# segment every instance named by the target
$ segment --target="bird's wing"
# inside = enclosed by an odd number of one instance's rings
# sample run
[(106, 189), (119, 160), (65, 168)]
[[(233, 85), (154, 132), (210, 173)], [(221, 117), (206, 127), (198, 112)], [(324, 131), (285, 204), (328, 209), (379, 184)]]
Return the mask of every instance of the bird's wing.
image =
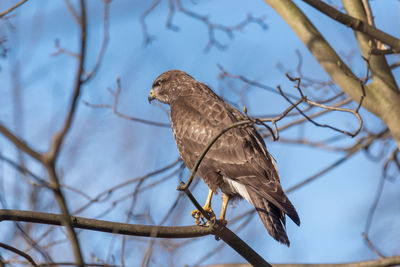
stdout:
[[(293, 206), (282, 190), (274, 161), (266, 149), (264, 142), (253, 126), (242, 128), (234, 128), (223, 134), (211, 148), (202, 162), (199, 169), (199, 174), (210, 187), (206, 176), (211, 172), (216, 172), (246, 186), (246, 187), (272, 203), (287, 214), (297, 225), (301, 222)], [(242, 119), (242, 114), (216, 96), (205, 95), (207, 96), (188, 96), (179, 98), (171, 104), (171, 123), (174, 134), (181, 156), (188, 167), (192, 168), (202, 152), (209, 142), (223, 129)]]

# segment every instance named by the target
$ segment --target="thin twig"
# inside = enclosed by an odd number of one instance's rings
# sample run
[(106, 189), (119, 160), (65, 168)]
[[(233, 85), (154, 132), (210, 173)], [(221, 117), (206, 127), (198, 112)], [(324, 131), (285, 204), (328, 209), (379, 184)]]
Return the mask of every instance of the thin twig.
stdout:
[(21, 1), (7, 10), (5, 11), (0, 13), (0, 18), (4, 17), (6, 15), (14, 10), (28, 1), (29, 0), (23, 0)]
[[(205, 15), (201, 15), (195, 12), (189, 10), (183, 7), (181, 0), (175, 0), (179, 11), (188, 16), (195, 19), (200, 21), (206, 25), (208, 30), (209, 41), (206, 46), (205, 51), (209, 51), (213, 47), (223, 50), (227, 48), (227, 45), (222, 44), (215, 36), (216, 30), (218, 30), (226, 33), (227, 36), (231, 39), (233, 39), (235, 31), (240, 31), (249, 24), (253, 23), (259, 25), (263, 30), (267, 30), (269, 28), (265, 22), (265, 16), (258, 17), (254, 17), (250, 14), (241, 22), (236, 25), (232, 26), (226, 26), (214, 23), (210, 21), (209, 17)], [(168, 18), (172, 21), (172, 18)]]
[(327, 167), (321, 170), (315, 174), (308, 178), (287, 189), (285, 192), (288, 193), (292, 192), (315, 180), (321, 176), (339, 165), (344, 162), (359, 151), (368, 147), (377, 139), (388, 133), (388, 129), (386, 129), (380, 133), (376, 135), (372, 135), (365, 138), (361, 138), (355, 145), (349, 148), (347, 154)]
[(145, 39), (144, 41), (145, 45), (148, 45), (153, 39), (154, 41), (154, 37), (150, 35), (148, 31), (146, 21), (145, 23), (145, 18), (160, 4), (161, 0), (155, 0), (147, 10), (141, 15), (140, 20), (142, 28), (142, 29)]
[(103, 60), (109, 40), (109, 6), (112, 0), (104, 0), (104, 4), (103, 25), (103, 35), (104, 35), (99, 54), (98, 55), (95, 65), (92, 71), (88, 73), (86, 77), (82, 82), (84, 83), (90, 80), (97, 72)]
[(30, 182), (32, 185), (39, 186), (37, 185), (49, 188), (51, 188), (47, 181), (44, 180), (27, 168), (18, 164), (12, 160), (4, 156), (0, 153), (0, 159), (14, 167), (17, 170), (26, 174), (27, 174), (33, 178), (39, 184), (37, 184), (31, 180)]
[(8, 250), (13, 252), (21, 256), (27, 260), (31, 265), (36, 267), (38, 266), (32, 258), (31, 256), (24, 252), (18, 249), (8, 245), (0, 242), (0, 247), (1, 247)]
[(131, 179), (130, 179), (108, 189), (98, 194), (86, 204), (81, 207), (73, 212), (73, 214), (78, 214), (85, 210), (86, 209), (92, 204), (96, 202), (104, 201), (110, 197), (113, 192), (130, 184), (134, 183), (139, 182), (146, 179), (166, 171), (172, 168), (178, 164), (181, 161), (179, 157), (178, 159), (173, 162), (173, 163), (166, 165), (166, 166), (142, 176)]
[[(329, 128), (333, 130), (347, 135), (351, 137), (355, 137), (361, 131), (363, 124), (362, 118), (359, 113), (359, 110), (365, 97), (365, 90), (363, 85), (362, 87), (362, 94), (360, 100), (356, 109), (354, 110), (351, 109), (332, 106), (321, 104), (314, 101), (309, 100), (303, 93), (301, 89), (301, 78), (294, 78), (287, 74), (286, 75), (289, 80), (297, 82), (295, 88), (297, 88), (302, 100), (306, 103), (313, 106), (322, 108), (327, 110), (331, 110), (351, 113), (356, 117), (359, 123), (358, 129), (352, 133), (348, 131), (339, 129), (333, 126), (326, 124), (321, 124), (313, 120), (308, 116), (301, 110), (296, 106), (296, 108), (300, 113), (302, 115), (309, 121), (313, 124), (319, 127), (325, 128)], [(287, 101), (293, 105), (293, 102), (288, 98), (283, 95)], [(277, 89), (280, 89), (279, 85)]]
[(112, 105), (104, 104), (92, 104), (86, 101), (83, 101), (84, 104), (92, 108), (100, 108), (111, 109), (115, 115), (116, 115), (125, 119), (154, 126), (169, 128), (171, 124), (151, 121), (134, 117), (128, 116), (118, 111), (118, 105), (120, 93), (122, 88), (120, 79), (118, 77), (117, 80), (117, 87), (115, 91), (111, 90), (113, 89), (108, 89), (109, 93), (113, 96), (113, 103)]
[[(276, 94), (280, 94), (276, 89), (276, 88), (259, 83), (253, 80), (251, 80), (246, 77), (242, 75), (235, 75), (228, 72), (219, 64), (217, 64), (217, 66), (220, 70), (221, 72), (219, 76), (220, 78), (224, 78), (226, 76), (234, 79), (238, 79), (249, 85), (257, 87)], [(285, 94), (289, 97), (293, 99), (296, 99), (297, 97), (295, 95), (289, 94)]]
[(24, 141), (11, 132), (11, 131), (0, 123), (0, 133), (1, 133), (19, 149), (20, 149), (33, 158), (39, 161), (43, 161), (42, 160), (43, 155), (36, 151), (32, 148)]
[(369, 238), (367, 234), (366, 233), (362, 233), (362, 235), (367, 243), (368, 247), (372, 250), (381, 258), (386, 258), (375, 246)]

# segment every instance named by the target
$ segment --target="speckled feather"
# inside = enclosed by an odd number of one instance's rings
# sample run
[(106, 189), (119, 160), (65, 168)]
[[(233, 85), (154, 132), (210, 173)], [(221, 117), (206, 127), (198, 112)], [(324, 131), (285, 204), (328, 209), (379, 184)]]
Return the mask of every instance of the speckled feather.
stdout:
[[(253, 204), (270, 235), (280, 242), (289, 246), (289, 242), (285, 230), (285, 214), (289, 216), (296, 224), (300, 225), (300, 220), (294, 207), (283, 192), (274, 160), (267, 150), (264, 141), (253, 126), (242, 128), (234, 128), (223, 134), (207, 153), (198, 170), (198, 174), (213, 191), (220, 190), (231, 197), (246, 197)], [(172, 70), (162, 74), (154, 81), (153, 90), (157, 93), (155, 98), (170, 105), (170, 116), (172, 128), (179, 152), (187, 168), (192, 169), (207, 144), (223, 129), (240, 120), (244, 116), (240, 112), (225, 102), (206, 85), (197, 81), (182, 71)], [(248, 193), (247, 197), (230, 186), (223, 177), (234, 181), (244, 186)]]

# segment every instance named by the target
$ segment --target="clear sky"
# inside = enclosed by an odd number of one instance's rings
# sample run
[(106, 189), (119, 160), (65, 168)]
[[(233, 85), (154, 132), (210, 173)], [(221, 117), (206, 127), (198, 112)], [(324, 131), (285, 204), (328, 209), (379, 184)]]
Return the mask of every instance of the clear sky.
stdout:
[[(303, 74), (316, 80), (329, 80), (327, 75), (288, 26), (263, 0), (182, 1), (185, 8), (208, 17), (210, 22), (227, 26), (236, 25), (250, 14), (256, 18), (264, 16), (267, 29), (253, 23), (234, 33), (231, 40), (224, 31), (216, 31), (216, 39), (227, 46), (226, 50), (212, 46), (207, 52), (208, 28), (204, 23), (181, 12), (174, 13), (173, 24), (180, 29), (175, 31), (166, 28), (168, 13), (168, 1), (164, 1), (146, 17), (147, 31), (154, 39), (146, 45), (140, 17), (153, 1), (114, 1), (110, 4), (109, 21), (109, 41), (104, 58), (95, 77), (84, 85), (75, 120), (62, 150), (59, 165), (65, 184), (78, 188), (92, 197), (112, 186), (162, 167), (177, 159), (178, 154), (171, 130), (122, 119), (106, 109), (95, 109), (84, 105), (83, 100), (96, 104), (111, 104), (113, 100), (107, 89), (115, 89), (117, 76), (121, 79), (122, 90), (119, 100), (119, 112), (142, 119), (168, 123), (167, 106), (148, 104), (147, 97), (153, 81), (161, 73), (170, 69), (181, 69), (208, 85), (240, 109), (245, 104), (252, 116), (280, 114), (289, 104), (278, 94), (246, 85), (236, 80), (220, 81), (218, 63), (232, 74), (240, 74), (274, 88), (279, 84), (287, 92), (297, 94), (292, 84), (277, 66), (281, 65), (295, 76), (298, 59), (296, 49), (303, 55)], [(57, 39), (62, 48), (76, 53), (78, 46), (78, 27), (63, 1), (30, 1), (17, 10), (9, 21), (0, 20), (0, 38), (7, 36), (6, 46), (9, 50), (6, 58), (0, 58), (0, 121), (25, 139), (36, 149), (44, 151), (48, 148), (50, 136), (60, 129), (70, 100), (76, 67), (76, 59), (65, 54), (53, 55), (57, 50), (55, 43)], [(288, 195), (302, 219), (300, 228), (288, 220), (287, 230), (291, 243), (290, 249), (275, 242), (267, 233), (258, 217), (254, 217), (238, 234), (242, 238), (268, 261), (275, 263), (307, 263), (356, 261), (377, 258), (376, 254), (367, 247), (361, 234), (381, 176), (383, 159), (369, 160), (362, 151), (324, 176)], [(319, 171), (345, 155), (341, 152), (327, 151), (267, 140), (267, 146), (277, 161), (283, 187), (288, 188)], [(388, 255), (399, 253), (400, 225), (399, 179), (386, 183), (384, 193), (376, 214), (370, 235), (378, 247)], [(5, 163), (0, 163), (1, 207), (58, 212), (58, 208), (52, 203), (52, 194), (44, 189), (39, 190), (40, 202), (35, 208), (29, 204), (30, 184)], [(347, 28), (323, 16), (300, 1), (294, 1), (308, 16), (340, 55), (351, 58), (348, 62), (356, 74), (363, 75), (366, 70), (356, 46), (353, 33)], [(175, 176), (160, 185), (139, 195), (134, 208), (135, 217), (129, 222), (146, 224), (159, 223), (179, 194), (175, 189), (180, 177)], [(79, 234), (87, 260), (91, 254), (98, 258), (120, 264), (120, 237), (84, 231)], [(103, 38), (103, 1), (88, 0), (88, 57), (86, 67), (89, 71), (95, 65)], [(378, 27), (394, 35), (398, 34), (399, 27), (400, 1), (392, 0), (370, 1)], [(212, 237), (204, 237), (179, 249), (173, 261), (173, 265), (193, 264), (221, 244)], [(302, 135), (314, 141), (323, 140), (338, 134), (307, 124), (281, 133), (283, 138), (295, 138)], [(125, 262), (127, 266), (138, 266), (148, 246), (145, 238), (128, 238)], [(133, 185), (122, 189), (105, 202), (94, 205), (78, 216), (95, 217), (111, 206), (113, 201), (134, 191)], [(164, 225), (189, 225), (193, 223), (190, 212), (193, 208), (184, 196), (177, 207), (184, 211), (175, 214)], [(230, 247), (225, 247), (220, 251), (200, 264), (239, 262), (244, 261)], [(353, 117), (338, 113), (320, 119), (351, 131), (357, 128), (357, 122)], [(133, 199), (129, 198), (115, 207), (101, 219), (124, 222)], [(167, 266), (171, 263), (168, 250), (158, 242), (150, 265)], [(363, 109), (365, 124), (369, 131), (377, 132), (384, 128), (382, 122)], [(75, 210), (87, 202), (83, 197), (69, 190), (65, 190), (71, 210)], [(249, 204), (243, 201), (228, 208), (227, 220), (252, 208)], [(16, 160), (18, 156), (11, 144), (0, 136), (0, 153)], [(12, 239), (11, 223), (1, 222), (0, 243)], [(207, 196), (206, 186), (200, 182), (193, 192), (201, 204)], [(25, 157), (28, 166), (39, 175), (45, 176), (45, 171), (36, 163)], [(0, 1), (0, 10), (4, 10), (16, 1)], [(72, 255), (68, 252), (61, 255), (56, 253), (58, 260), (67, 260)], [(351, 145), (355, 141), (346, 136), (340, 145)], [(221, 200), (217, 195), (214, 209), (219, 212)], [(149, 185), (163, 176), (145, 181), (144, 186)], [(12, 92), (15, 87), (19, 87), (20, 97)], [(323, 96), (324, 90), (309, 94)], [(63, 243), (55, 247), (70, 248)], [(377, 154), (379, 147), (373, 147), (372, 151)], [(37, 237), (45, 230), (38, 228)], [(59, 229), (56, 236), (62, 236)]]

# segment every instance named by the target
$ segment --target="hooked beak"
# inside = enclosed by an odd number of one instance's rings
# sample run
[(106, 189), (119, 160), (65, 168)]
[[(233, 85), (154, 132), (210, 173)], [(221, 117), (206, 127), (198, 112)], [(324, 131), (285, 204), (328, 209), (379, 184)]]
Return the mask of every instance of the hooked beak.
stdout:
[(148, 101), (150, 104), (152, 100), (153, 101), (156, 97), (155, 94), (153, 90), (152, 89), (149, 93), (148, 100)]

